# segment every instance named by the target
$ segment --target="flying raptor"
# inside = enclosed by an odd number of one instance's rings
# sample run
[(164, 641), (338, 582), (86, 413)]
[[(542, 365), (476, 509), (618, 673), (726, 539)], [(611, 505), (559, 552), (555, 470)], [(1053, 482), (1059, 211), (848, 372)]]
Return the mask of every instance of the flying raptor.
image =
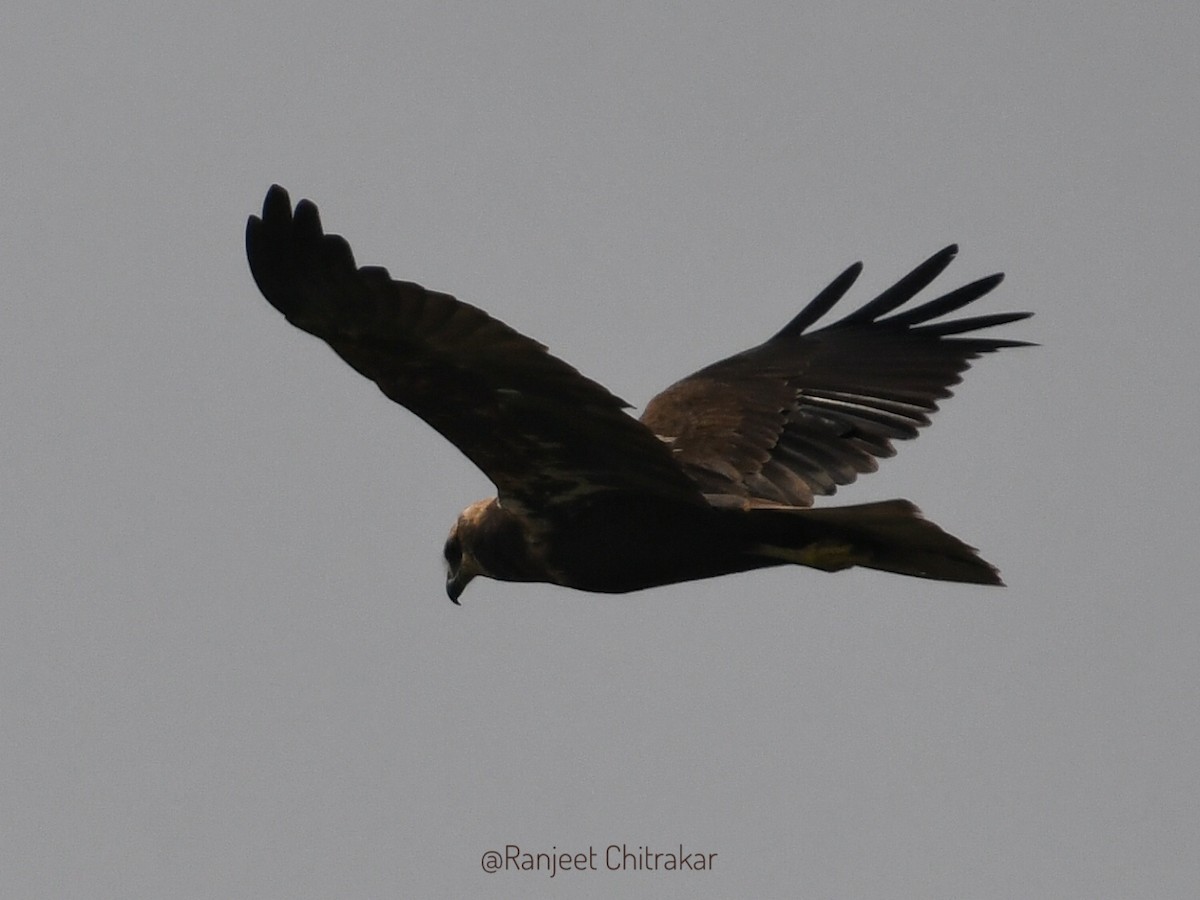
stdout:
[(272, 186), (260, 217), (250, 216), (245, 237), (250, 269), (261, 292), (293, 325), (324, 340), (351, 366), (446, 437), (495, 483), (498, 496), (469, 505), (454, 523), (444, 547), (447, 592), (454, 603), (475, 576), (522, 582), (546, 582), (591, 592), (618, 593), (790, 563), (831, 571), (857, 566), (937, 580), (1000, 585), (999, 572), (967, 545), (929, 521), (907, 499), (812, 510), (815, 495), (830, 495), (895, 453), (892, 441), (914, 438), (975, 357), (1028, 342), (976, 336), (978, 330), (1028, 318), (1028, 311), (943, 320), (994, 289), (1003, 278), (994, 274), (897, 313), (949, 265), (958, 248), (945, 247), (876, 298), (831, 324), (812, 328), (852, 286), (863, 266), (850, 266), (767, 342), (696, 371), (652, 398), (639, 420), (625, 412), (629, 405), (548, 352), (546, 348), (466, 302), (392, 277), (383, 267), (358, 266), (344, 238), (323, 232), (316, 206), (304, 199), (293, 207), (284, 188)]

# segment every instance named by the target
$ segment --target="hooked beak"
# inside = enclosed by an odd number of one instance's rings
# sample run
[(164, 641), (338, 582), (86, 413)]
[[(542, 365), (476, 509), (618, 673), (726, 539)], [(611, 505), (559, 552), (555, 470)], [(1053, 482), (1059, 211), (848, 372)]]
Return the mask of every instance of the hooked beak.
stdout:
[(447, 594), (452, 603), (459, 605), (459, 598), (473, 577), (472, 573), (461, 570), (456, 575), (447, 578), (446, 585)]

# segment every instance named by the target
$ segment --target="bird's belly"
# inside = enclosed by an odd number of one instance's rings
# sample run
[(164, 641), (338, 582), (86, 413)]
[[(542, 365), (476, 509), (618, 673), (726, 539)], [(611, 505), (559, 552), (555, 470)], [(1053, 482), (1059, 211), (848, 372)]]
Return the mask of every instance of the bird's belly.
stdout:
[(620, 593), (734, 572), (761, 565), (743, 552), (742, 542), (725, 526), (727, 518), (706, 507), (659, 504), (639, 500), (635, 502), (598, 504), (584, 513), (558, 524), (547, 547), (546, 558), (559, 583), (582, 590), (609, 593)]

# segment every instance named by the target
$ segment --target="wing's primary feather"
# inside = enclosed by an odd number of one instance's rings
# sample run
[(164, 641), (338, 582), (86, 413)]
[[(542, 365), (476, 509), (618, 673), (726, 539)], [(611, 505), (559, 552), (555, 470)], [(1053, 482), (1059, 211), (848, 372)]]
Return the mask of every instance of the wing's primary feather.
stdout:
[(774, 339), (780, 339), (800, 335), (833, 307), (845, 294), (861, 274), (863, 267), (862, 262), (856, 262), (848, 268), (824, 289), (776, 335)]
[(869, 303), (823, 329), (807, 330), (845, 294), (861, 270), (858, 264), (846, 270), (768, 342), (706, 367), (666, 389), (648, 404), (641, 421), (670, 443), (676, 460), (699, 483), (711, 502), (721, 505), (811, 505), (815, 495), (827, 495), (877, 467), (877, 459), (894, 455), (893, 441), (914, 438), (975, 357), (1001, 348), (1028, 345), (1022, 341), (958, 335), (1027, 318), (1031, 313), (1004, 313), (940, 322), (930, 321), (973, 303), (999, 285), (1002, 274), (981, 279), (933, 300), (888, 317), (931, 283), (951, 262), (958, 249), (952, 245), (937, 253)]
[(878, 297), (836, 323), (833, 327), (844, 327), (872, 322), (902, 305), (930, 284), (947, 267), (957, 254), (958, 249), (957, 245), (950, 245), (928, 259), (894, 285), (881, 293)]
[(546, 348), (471, 305), (412, 283), (393, 280), (383, 267), (358, 267), (344, 238), (323, 233), (316, 206), (302, 199), (293, 212), (287, 192), (275, 185), (267, 194), (262, 217), (250, 217), (245, 242), (252, 274), (264, 296), (296, 326), (326, 341), (350, 366), (377, 383), (385, 395), (416, 413), (460, 449), (496, 483), (501, 501), (541, 510), (597, 491), (630, 490), (703, 504), (701, 493), (654, 435), (624, 411), (628, 404), (547, 352)]

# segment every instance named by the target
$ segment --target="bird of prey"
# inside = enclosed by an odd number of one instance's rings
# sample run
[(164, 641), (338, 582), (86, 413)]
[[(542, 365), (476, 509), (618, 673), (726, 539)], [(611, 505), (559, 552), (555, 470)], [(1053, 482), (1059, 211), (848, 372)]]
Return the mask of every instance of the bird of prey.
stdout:
[(873, 300), (829, 325), (811, 327), (843, 297), (861, 272), (861, 263), (848, 268), (768, 341), (697, 371), (653, 397), (638, 420), (625, 411), (629, 405), (528, 338), (474, 306), (410, 282), (394, 280), (382, 267), (358, 266), (345, 239), (323, 232), (316, 206), (304, 199), (293, 207), (285, 189), (274, 185), (266, 195), (262, 217), (250, 216), (245, 236), (250, 270), (261, 292), (293, 325), (322, 339), (351, 366), (446, 437), (492, 480), (498, 496), (471, 504), (459, 515), (444, 546), (447, 592), (454, 603), (476, 575), (516, 582), (545, 582), (585, 591), (619, 593), (786, 564), (836, 571), (856, 566), (952, 582), (1002, 585), (997, 571), (970, 547), (929, 521), (907, 499), (812, 510), (815, 495), (830, 495), (895, 453), (892, 441), (914, 438), (976, 356), (1028, 342), (976, 336), (977, 330), (1025, 319), (1031, 312), (1000, 313), (946, 321), (942, 318), (989, 293), (1003, 278), (999, 273), (897, 312), (946, 268), (957, 252), (955, 245), (938, 252)]

